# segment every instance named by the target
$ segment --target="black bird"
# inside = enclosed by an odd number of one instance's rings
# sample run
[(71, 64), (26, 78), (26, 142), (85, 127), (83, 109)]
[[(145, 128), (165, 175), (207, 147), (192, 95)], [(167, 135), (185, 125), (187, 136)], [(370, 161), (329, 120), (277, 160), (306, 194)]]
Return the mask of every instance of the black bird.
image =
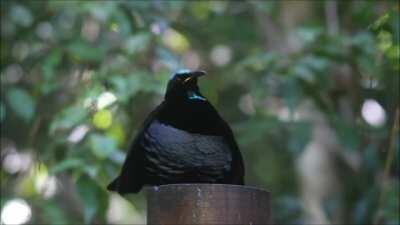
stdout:
[(122, 194), (139, 192), (144, 185), (156, 185), (180, 183), (203, 183), (244, 184), (244, 168), (242, 156), (229, 126), (221, 117), (216, 110), (200, 92), (197, 83), (197, 78), (207, 73), (200, 71), (181, 70), (173, 74), (168, 84), (164, 100), (146, 119), (140, 131), (133, 141), (119, 176), (107, 186), (108, 190)]

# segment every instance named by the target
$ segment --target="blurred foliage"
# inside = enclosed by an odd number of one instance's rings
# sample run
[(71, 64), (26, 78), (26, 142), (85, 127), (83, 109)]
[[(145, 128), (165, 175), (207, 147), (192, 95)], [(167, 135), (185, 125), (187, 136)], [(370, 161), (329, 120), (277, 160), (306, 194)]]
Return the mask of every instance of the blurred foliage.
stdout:
[[(143, 194), (132, 196), (130, 204), (106, 191), (105, 187), (118, 173), (127, 151), (129, 142), (150, 110), (162, 100), (166, 84), (172, 71), (180, 67), (202, 68), (210, 74), (200, 81), (202, 91), (232, 126), (245, 158), (247, 184), (265, 188), (273, 193), (274, 220), (278, 224), (306, 224), (296, 162), (312, 139), (313, 121), (298, 119), (297, 110), (308, 100), (334, 130), (345, 154), (357, 154), (362, 162), (356, 171), (338, 156), (337, 172), (342, 187), (336, 196), (323, 202), (323, 209), (332, 221), (340, 208), (344, 210), (341, 222), (348, 224), (399, 224), (399, 174), (400, 140), (398, 131), (391, 135), (399, 100), (400, 41), (399, 32), (399, 4), (395, 1), (338, 1), (335, 10), (338, 17), (336, 22), (328, 16), (331, 5), (323, 1), (308, 2), (307, 10), (303, 11), (285, 1), (103, 1), (4, 1), (1, 5), (1, 88), (0, 110), (1, 134), (1, 207), (9, 200), (17, 197), (26, 199), (33, 210), (31, 224), (143, 223), (145, 208)], [(386, 119), (382, 125), (372, 126), (362, 115), (363, 102), (372, 98), (383, 107)], [(390, 141), (394, 142), (394, 160), (388, 177), (382, 176)], [(11, 161), (9, 156), (16, 153), (29, 155), (28, 160)], [(52, 196), (48, 187), (50, 178), (56, 180), (57, 193)], [(343, 99), (349, 100), (343, 106)]]

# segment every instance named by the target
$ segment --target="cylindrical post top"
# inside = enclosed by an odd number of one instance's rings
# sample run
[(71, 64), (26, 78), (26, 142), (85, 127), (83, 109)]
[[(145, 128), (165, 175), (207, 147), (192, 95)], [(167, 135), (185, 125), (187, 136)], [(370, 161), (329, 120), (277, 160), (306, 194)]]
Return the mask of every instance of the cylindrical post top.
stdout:
[(147, 193), (148, 208), (147, 219), (148, 224), (161, 224), (165, 225), (170, 224), (178, 225), (201, 224), (271, 224), (270, 193), (255, 187), (235, 185), (217, 184), (171, 184), (148, 188)]

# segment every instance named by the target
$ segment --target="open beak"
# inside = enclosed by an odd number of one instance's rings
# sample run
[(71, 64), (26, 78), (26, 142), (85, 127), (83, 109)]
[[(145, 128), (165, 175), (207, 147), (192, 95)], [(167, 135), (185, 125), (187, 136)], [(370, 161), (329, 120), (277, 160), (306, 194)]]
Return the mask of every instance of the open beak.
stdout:
[(194, 72), (190, 72), (190, 76), (186, 78), (186, 79), (182, 82), (185, 83), (194, 78), (200, 77), (201, 76), (206, 75), (206, 72), (204, 71), (192, 71)]
[(207, 74), (206, 73), (205, 71), (194, 71), (190, 73), (190, 77), (199, 77)]

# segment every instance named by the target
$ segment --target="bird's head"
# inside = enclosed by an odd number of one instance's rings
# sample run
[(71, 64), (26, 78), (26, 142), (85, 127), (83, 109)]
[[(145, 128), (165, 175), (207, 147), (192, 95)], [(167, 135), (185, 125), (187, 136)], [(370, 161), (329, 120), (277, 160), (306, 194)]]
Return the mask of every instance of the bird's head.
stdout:
[(203, 71), (195, 71), (184, 69), (179, 70), (172, 75), (168, 83), (166, 92), (165, 97), (168, 100), (172, 99), (173, 100), (182, 100), (203, 101), (207, 100), (200, 93), (198, 85), (197, 86), (198, 77), (202, 76), (207, 73)]

